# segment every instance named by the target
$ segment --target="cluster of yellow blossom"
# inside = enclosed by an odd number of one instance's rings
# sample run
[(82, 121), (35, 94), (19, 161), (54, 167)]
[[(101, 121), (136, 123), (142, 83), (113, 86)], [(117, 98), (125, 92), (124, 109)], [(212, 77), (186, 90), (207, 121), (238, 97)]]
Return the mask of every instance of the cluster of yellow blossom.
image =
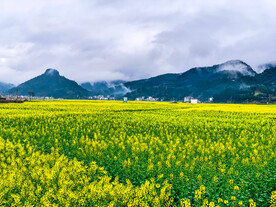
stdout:
[[(166, 182), (157, 185), (154, 181), (147, 181), (139, 187), (135, 187), (128, 179), (127, 184), (123, 184), (118, 181), (118, 176), (113, 182), (102, 167), (98, 167), (95, 162), (91, 162), (88, 166), (74, 158), (70, 160), (64, 155), (60, 155), (54, 148), (50, 154), (45, 154), (35, 150), (29, 145), (26, 150), (20, 143), (12, 143), (11, 141), (0, 138), (0, 204), (7, 206), (73, 206), (119, 206), (123, 205), (132, 206), (169, 206), (172, 204), (171, 191), (171, 185)], [(160, 186), (157, 189), (156, 185)]]
[(276, 205), (276, 191), (272, 191), (271, 196), (271, 202), (270, 200), (271, 207), (275, 207)]
[(42, 101), (40, 102), (28, 102), (21, 104), (0, 104), (0, 206), (32, 206), (165, 206), (271, 206), (275, 205), (276, 143), (276, 106), (266, 105), (186, 104), (181, 103), (175, 104), (160, 102), (129, 102), (125, 104), (115, 101)]

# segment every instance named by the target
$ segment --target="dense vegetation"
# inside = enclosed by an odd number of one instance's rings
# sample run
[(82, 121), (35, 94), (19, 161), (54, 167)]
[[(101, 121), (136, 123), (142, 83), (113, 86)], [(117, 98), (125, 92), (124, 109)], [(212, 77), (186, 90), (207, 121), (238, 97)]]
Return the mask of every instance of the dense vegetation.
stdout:
[(22, 104), (0, 104), (0, 206), (174, 206), (276, 206), (276, 107), (269, 105), (238, 105), (200, 104), (196, 105), (186, 104), (131, 102), (125, 104), (118, 102), (63, 101), (54, 101), (50, 102), (30, 102)]
[[(145, 97), (151, 96), (163, 100), (171, 101), (172, 100), (178, 100), (183, 101), (183, 98), (187, 96), (191, 96), (198, 99), (203, 102), (207, 102), (211, 96), (215, 103), (225, 103), (229, 102), (234, 103), (276, 103), (276, 67), (268, 66), (266, 70), (258, 74), (247, 64), (241, 61), (229, 61), (222, 64), (209, 67), (201, 67), (193, 68), (183, 73), (175, 74), (166, 74), (146, 79), (128, 82), (124, 84), (132, 91), (126, 94), (129, 99), (133, 99), (144, 96)], [(230, 70), (234, 68), (238, 70)]]
[(87, 90), (83, 88), (74, 81), (66, 78), (60, 75), (58, 71), (54, 69), (47, 69), (44, 73), (21, 84), (9, 90), (9, 93), (28, 96), (48, 97), (71, 99), (88, 98), (89, 94), (90, 94)]

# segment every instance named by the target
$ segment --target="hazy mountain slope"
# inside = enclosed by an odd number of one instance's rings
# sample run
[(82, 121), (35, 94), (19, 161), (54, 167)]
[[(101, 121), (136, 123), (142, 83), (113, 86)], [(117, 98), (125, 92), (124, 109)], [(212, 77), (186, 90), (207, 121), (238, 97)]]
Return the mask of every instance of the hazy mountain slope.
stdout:
[(81, 86), (85, 89), (91, 92), (91, 95), (95, 96), (96, 95), (112, 96), (117, 97), (121, 97), (130, 91), (123, 85), (124, 81), (118, 80), (116, 81), (107, 82), (105, 81), (91, 83), (89, 82), (82, 83)]
[(147, 79), (129, 82), (125, 83), (125, 86), (129, 88), (132, 92), (128, 93), (127, 96), (132, 99), (136, 97), (145, 96), (151, 96), (160, 98), (166, 100), (178, 99), (182, 99), (186, 96), (193, 96), (205, 100), (217, 93), (229, 88), (235, 89), (239, 89), (241, 86), (246, 85), (247, 81), (245, 77), (253, 77), (257, 74), (250, 66), (243, 62), (239, 60), (232, 60), (222, 64), (206, 67), (193, 68), (183, 73), (179, 74), (167, 74)]
[(258, 84), (263, 84), (269, 86), (267, 87), (271, 87), (275, 89), (276, 83), (276, 67), (269, 67), (269, 68), (264, 70), (261, 74), (256, 75), (256, 80)]
[(0, 94), (1, 96), (2, 92), (6, 92), (10, 89), (14, 87), (16, 87), (12, 84), (8, 83), (0, 82)]
[(17, 91), (19, 95), (28, 95), (29, 92), (34, 92), (36, 96), (51, 96), (57, 98), (68, 98), (72, 99), (81, 98), (87, 98), (96, 95), (113, 96), (119, 99), (126, 96), (132, 99), (143, 96), (146, 97), (150, 96), (164, 100), (182, 100), (187, 96), (198, 98), (202, 101), (206, 101), (212, 96), (215, 102), (260, 102), (264, 103), (276, 100), (276, 67), (270, 64), (265, 64), (262, 66), (265, 70), (258, 75), (249, 65), (242, 61), (238, 60), (232, 60), (221, 64), (207, 67), (201, 67), (193, 68), (183, 73), (175, 74), (165, 74), (146, 79), (127, 82), (119, 81), (107, 82), (105, 81), (92, 83), (88, 82), (79, 85), (74, 81), (68, 79), (60, 75), (58, 71), (53, 69), (47, 69), (45, 73), (9, 90), (14, 93)]

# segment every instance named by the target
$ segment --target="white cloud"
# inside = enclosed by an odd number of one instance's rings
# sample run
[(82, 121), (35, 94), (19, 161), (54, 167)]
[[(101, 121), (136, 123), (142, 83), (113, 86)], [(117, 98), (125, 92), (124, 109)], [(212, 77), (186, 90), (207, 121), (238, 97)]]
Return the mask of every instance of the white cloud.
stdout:
[(123, 0), (85, 0), (81, 1), (73, 0), (50, 0), (46, 1), (26, 0), (17, 1), (13, 0), (0, 0), (1, 7), (0, 18), (0, 81), (19, 83), (44, 72), (46, 68), (56, 68), (64, 75), (79, 82), (88, 81), (124, 79), (129, 80), (148, 77), (168, 72), (182, 72), (192, 67), (210, 65), (223, 62), (232, 59), (240, 59), (254, 66), (275, 60), (276, 47), (275, 42), (276, 28), (275, 1), (271, 0), (260, 1), (256, 0), (222, 0), (218, 1), (206, 0), (185, 1), (181, 0), (170, 1), (166, 0), (141, 0), (137, 1)]

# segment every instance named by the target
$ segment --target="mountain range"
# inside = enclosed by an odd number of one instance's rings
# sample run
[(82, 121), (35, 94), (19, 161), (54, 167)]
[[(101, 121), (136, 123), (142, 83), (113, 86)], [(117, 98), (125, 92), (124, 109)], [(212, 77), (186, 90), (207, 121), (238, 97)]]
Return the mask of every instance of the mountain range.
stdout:
[(238, 60), (233, 60), (220, 64), (208, 67), (201, 67), (193, 68), (183, 73), (175, 74), (166, 74), (147, 79), (129, 82), (124, 85), (132, 91), (126, 95), (131, 99), (142, 96), (148, 96), (157, 97), (164, 100), (182, 100), (183, 97), (190, 96), (200, 99), (202, 101), (208, 101), (209, 98), (213, 97), (215, 102), (226, 102), (233, 101), (231, 102), (260, 101), (275, 96), (275, 83), (276, 79), (272, 78), (276, 76), (275, 67), (270, 66), (260, 74), (256, 73), (249, 65), (242, 61)]
[(60, 75), (58, 71), (54, 69), (47, 69), (45, 73), (10, 89), (6, 86), (6, 90), (13, 93), (17, 92), (21, 95), (27, 95), (31, 92), (38, 96), (59, 98), (76, 99), (80, 98), (84, 99), (90, 96), (99, 96), (97, 95), (111, 96), (119, 99), (125, 96), (132, 100), (141, 97), (147, 97), (151, 96), (160, 100), (169, 101), (174, 100), (179, 101), (188, 96), (197, 98), (201, 101), (206, 102), (212, 97), (215, 102), (235, 102), (239, 103), (248, 102), (256, 102), (261, 103), (272, 102), (276, 102), (276, 66), (272, 64), (268, 64), (262, 65), (263, 73), (257, 73), (249, 65), (242, 61), (238, 60), (232, 60), (224, 63), (206, 67), (199, 67), (193, 68), (183, 73), (165, 74), (150, 78), (127, 82), (123, 81), (119, 81), (107, 82), (105, 81), (93, 83), (87, 82), (79, 85), (74, 81), (68, 79)]

